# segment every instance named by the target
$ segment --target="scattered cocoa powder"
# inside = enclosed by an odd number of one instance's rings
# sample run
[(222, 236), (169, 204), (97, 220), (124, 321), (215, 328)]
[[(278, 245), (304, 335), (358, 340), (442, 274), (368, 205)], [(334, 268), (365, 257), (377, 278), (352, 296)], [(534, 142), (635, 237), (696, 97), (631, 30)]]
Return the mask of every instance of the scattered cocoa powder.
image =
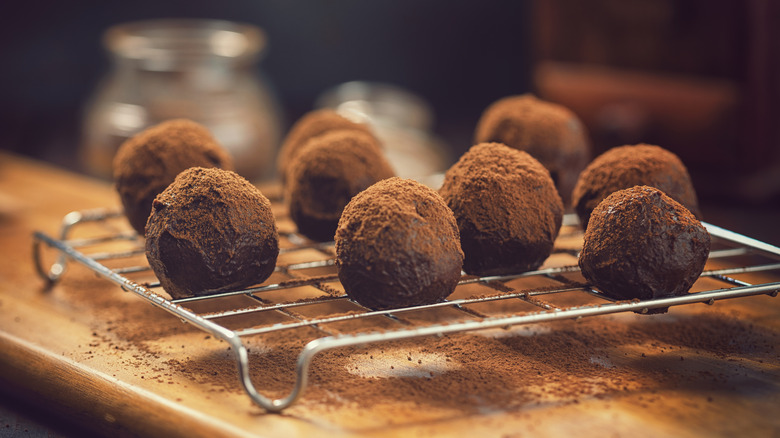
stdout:
[[(578, 398), (609, 395), (629, 391), (657, 390), (694, 385), (716, 385), (734, 371), (725, 370), (722, 376), (679, 365), (679, 353), (693, 350), (715, 362), (726, 362), (732, 355), (749, 356), (754, 360), (777, 359), (778, 335), (715, 313), (672, 321), (614, 321), (609, 318), (601, 318), (582, 323), (562, 322), (546, 331), (525, 336), (519, 328), (497, 335), (459, 334), (436, 338), (415, 339), (328, 351), (315, 357), (310, 374), (311, 384), (304, 396), (306, 405), (333, 404), (333, 393), (344, 403), (355, 402), (368, 405), (413, 401), (422, 406), (440, 407), (471, 412), (488, 409), (511, 410), (549, 398), (570, 403)], [(261, 340), (268, 350), (250, 353), (253, 382), (267, 396), (279, 398), (287, 395), (293, 386), (295, 363), (305, 344), (306, 336), (287, 332)], [(409, 351), (406, 361), (432, 354), (444, 355), (454, 365), (431, 377), (359, 377), (350, 372), (356, 357), (370, 356), (380, 364), (390, 351)], [(167, 363), (177, 371), (201, 383), (210, 383), (220, 390), (240, 392), (232, 356), (225, 350), (208, 357), (195, 358), (189, 361), (172, 360)], [(397, 358), (379, 365), (395, 371), (405, 366), (403, 359)], [(646, 351), (628, 356), (620, 349), (625, 346), (639, 346)]]

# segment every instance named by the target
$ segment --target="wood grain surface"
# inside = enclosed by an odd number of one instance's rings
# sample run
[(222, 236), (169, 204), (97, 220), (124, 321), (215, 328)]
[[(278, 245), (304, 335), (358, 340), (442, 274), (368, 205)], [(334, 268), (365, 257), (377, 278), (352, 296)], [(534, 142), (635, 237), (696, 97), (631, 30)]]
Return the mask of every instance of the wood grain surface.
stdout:
[[(42, 411), (64, 416), (99, 434), (121, 436), (526, 436), (780, 436), (780, 299), (762, 296), (675, 308), (663, 316), (618, 315), (600, 318), (612, 324), (640, 326), (650, 317), (656, 323), (702, 318), (715, 322), (706, 344), (640, 341), (603, 347), (611, 369), (628, 368), (686, 376), (681, 384), (647, 385), (579, 394), (576, 398), (535, 387), (533, 402), (512, 404), (505, 409), (478, 409), (484, 386), (467, 380), (468, 391), (455, 387), (455, 393), (471, 393), (474, 397), (461, 403), (477, 405), (475, 409), (462, 409), (446, 401), (448, 394), (424, 394), (425, 402), (392, 396), (363, 399), (354, 393), (338, 391), (331, 382), (314, 379), (311, 394), (281, 414), (270, 414), (255, 406), (237, 385), (203, 377), (213, 362), (215, 373), (230, 369), (230, 356), (222, 344), (77, 266), (71, 266), (61, 281), (49, 290), (34, 271), (31, 252), (33, 230), (57, 234), (62, 216), (73, 210), (119, 206), (110, 184), (0, 152), (0, 384), (27, 399), (38, 399)], [(128, 343), (136, 324), (155, 325), (155, 331), (144, 330), (145, 338)], [(385, 364), (396, 360), (390, 352), (378, 348), (360, 352), (384, 357)], [(598, 321), (562, 326), (571, 332), (598, 327)], [(344, 355), (344, 367), (364, 364), (358, 356)], [(727, 330), (744, 331), (746, 346), (728, 346), (742, 339)], [(720, 332), (727, 341), (720, 350), (701, 348), (716, 344)], [(778, 281), (779, 275), (761, 274), (754, 277), (756, 281)], [(180, 363), (191, 363), (201, 374), (181, 370)], [(415, 376), (400, 377), (398, 383), (414, 385)], [(114, 318), (105, 317), (118, 308), (127, 310)], [(352, 379), (367, 379), (353, 372)], [(500, 336), (520, 336), (511, 331)], [(379, 386), (383, 377), (373, 376)], [(552, 324), (545, 332), (558, 330)]]

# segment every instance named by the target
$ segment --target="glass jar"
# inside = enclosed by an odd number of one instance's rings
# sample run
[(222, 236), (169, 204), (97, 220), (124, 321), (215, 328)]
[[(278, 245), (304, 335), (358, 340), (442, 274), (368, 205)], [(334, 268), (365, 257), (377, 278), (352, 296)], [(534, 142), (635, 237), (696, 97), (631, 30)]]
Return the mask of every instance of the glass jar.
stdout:
[(118, 147), (128, 138), (147, 127), (172, 118), (187, 118), (203, 124), (233, 156), (237, 172), (251, 180), (269, 179), (274, 171), (273, 164), (281, 133), (280, 111), (271, 89), (255, 67), (266, 46), (265, 34), (257, 27), (225, 21), (188, 19), (154, 20), (123, 24), (111, 28), (104, 34), (104, 44), (112, 55), (113, 69), (97, 88), (85, 112), (80, 160), (87, 172), (100, 177), (111, 178), (113, 158)]

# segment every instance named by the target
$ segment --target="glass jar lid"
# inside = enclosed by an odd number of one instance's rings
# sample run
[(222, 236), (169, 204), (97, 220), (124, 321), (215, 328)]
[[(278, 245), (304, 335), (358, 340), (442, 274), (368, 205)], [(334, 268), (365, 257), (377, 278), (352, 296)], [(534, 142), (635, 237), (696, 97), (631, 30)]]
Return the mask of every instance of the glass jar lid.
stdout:
[(103, 42), (106, 48), (119, 58), (137, 61), (140, 68), (155, 71), (174, 71), (188, 68), (195, 64), (217, 60), (237, 66), (246, 65), (256, 62), (266, 47), (267, 39), (263, 31), (255, 26), (219, 20), (195, 19), (161, 19), (133, 22), (114, 26), (105, 32)]

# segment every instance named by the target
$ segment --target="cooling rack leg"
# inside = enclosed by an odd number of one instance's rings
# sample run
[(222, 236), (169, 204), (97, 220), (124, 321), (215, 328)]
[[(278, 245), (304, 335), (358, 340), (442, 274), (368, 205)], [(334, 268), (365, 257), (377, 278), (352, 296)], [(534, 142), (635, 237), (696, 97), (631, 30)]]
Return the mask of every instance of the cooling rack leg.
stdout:
[(36, 271), (43, 279), (47, 281), (49, 287), (58, 281), (64, 273), (66, 269), (66, 263), (67, 259), (64, 253), (60, 252), (56, 262), (47, 269), (43, 266), (42, 252), (41, 246), (44, 242), (41, 235), (39, 233), (35, 233), (33, 241), (32, 255), (34, 264)]
[[(65, 272), (68, 258), (65, 252), (60, 249), (58, 245), (54, 244), (55, 240), (40, 232), (36, 231), (33, 235), (33, 245), (32, 252), (34, 265), (37, 273), (51, 285), (57, 282)], [(71, 212), (64, 216), (61, 224), (60, 233), (60, 241), (66, 241), (72, 227), (83, 222), (94, 222), (120, 216), (123, 212), (103, 209), (92, 209), (94, 210), (77, 211)], [(43, 265), (41, 243), (45, 243), (50, 247), (59, 249), (59, 255), (56, 261), (49, 269), (45, 269)]]
[(300, 359), (296, 371), (296, 380), (293, 388), (288, 396), (280, 399), (270, 399), (260, 394), (256, 389), (251, 379), (250, 372), (248, 352), (238, 337), (234, 336), (226, 339), (235, 353), (236, 359), (238, 365), (239, 379), (245, 391), (255, 403), (267, 411), (273, 413), (278, 413), (292, 404), (299, 398), (307, 384), (308, 378), (308, 370), (311, 357), (307, 358), (303, 365)]

